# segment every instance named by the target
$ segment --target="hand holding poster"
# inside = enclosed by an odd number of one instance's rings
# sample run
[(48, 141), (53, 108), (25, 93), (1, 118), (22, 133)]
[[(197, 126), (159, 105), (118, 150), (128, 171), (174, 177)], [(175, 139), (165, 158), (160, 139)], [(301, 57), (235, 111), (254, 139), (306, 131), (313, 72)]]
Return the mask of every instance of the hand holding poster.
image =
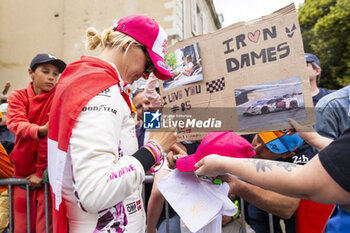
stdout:
[(303, 124), (313, 124), (314, 120), (311, 95), (309, 89), (309, 82), (300, 29), (295, 6), (292, 4), (269, 15), (256, 20), (245, 23), (237, 23), (213, 33), (192, 38), (179, 42), (167, 50), (167, 63), (175, 70), (173, 79), (161, 85), (161, 95), (165, 107), (162, 114), (161, 128), (177, 127), (180, 140), (199, 140), (209, 131), (224, 130), (231, 130), (242, 134), (246, 133), (276, 130), (290, 127), (287, 120), (292, 117)]

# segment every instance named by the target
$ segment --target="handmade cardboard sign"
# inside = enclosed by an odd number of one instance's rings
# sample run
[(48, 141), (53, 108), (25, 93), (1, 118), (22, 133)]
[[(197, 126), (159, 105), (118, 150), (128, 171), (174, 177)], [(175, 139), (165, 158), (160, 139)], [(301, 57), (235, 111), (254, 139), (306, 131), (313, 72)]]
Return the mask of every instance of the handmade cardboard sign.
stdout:
[(188, 39), (177, 43), (167, 50), (166, 62), (174, 71), (173, 79), (160, 83), (160, 91), (164, 106), (160, 122), (160, 128), (177, 128), (180, 141), (187, 140), (200, 140), (208, 131), (227, 130), (232, 130), (240, 134), (254, 133), (289, 128), (288, 118), (293, 118), (302, 124), (309, 125), (314, 123), (313, 107), (300, 28), (295, 7), (291, 4), (271, 14), (249, 22), (240, 22), (212, 33)]

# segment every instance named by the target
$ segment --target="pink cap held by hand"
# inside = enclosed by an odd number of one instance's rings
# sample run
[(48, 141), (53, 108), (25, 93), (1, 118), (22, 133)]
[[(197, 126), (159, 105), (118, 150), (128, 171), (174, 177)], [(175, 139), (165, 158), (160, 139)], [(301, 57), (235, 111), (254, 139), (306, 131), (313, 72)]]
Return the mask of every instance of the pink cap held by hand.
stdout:
[(194, 165), (203, 158), (208, 155), (212, 154), (216, 154), (229, 157), (242, 158), (249, 158), (255, 155), (254, 149), (252, 146), (247, 140), (231, 131), (227, 131), (223, 132), (211, 132), (206, 135), (203, 139), (201, 143), (194, 154), (181, 158), (176, 161), (176, 166), (180, 172), (188, 172), (198, 170)]

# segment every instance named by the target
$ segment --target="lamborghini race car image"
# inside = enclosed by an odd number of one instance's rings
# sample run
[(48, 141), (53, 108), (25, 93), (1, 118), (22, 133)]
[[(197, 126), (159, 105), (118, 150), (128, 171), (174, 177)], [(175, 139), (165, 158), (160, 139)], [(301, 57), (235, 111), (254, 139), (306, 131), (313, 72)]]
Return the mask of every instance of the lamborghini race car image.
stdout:
[(265, 114), (274, 112), (281, 111), (298, 108), (298, 102), (297, 98), (289, 96), (290, 95), (286, 95), (282, 97), (277, 97), (269, 99), (263, 99), (259, 100), (252, 104), (247, 108), (243, 114), (245, 116), (249, 116)]

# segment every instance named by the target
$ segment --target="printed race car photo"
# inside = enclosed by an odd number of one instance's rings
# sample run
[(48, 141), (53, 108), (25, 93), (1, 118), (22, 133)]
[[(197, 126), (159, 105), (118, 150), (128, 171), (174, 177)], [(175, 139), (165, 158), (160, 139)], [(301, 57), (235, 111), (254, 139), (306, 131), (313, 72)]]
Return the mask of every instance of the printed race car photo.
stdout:
[(265, 114), (273, 112), (281, 111), (298, 108), (299, 103), (298, 102), (297, 98), (293, 97), (293, 95), (288, 95), (288, 94), (281, 97), (277, 97), (269, 99), (261, 99), (249, 106), (243, 114), (243, 116), (249, 116)]

